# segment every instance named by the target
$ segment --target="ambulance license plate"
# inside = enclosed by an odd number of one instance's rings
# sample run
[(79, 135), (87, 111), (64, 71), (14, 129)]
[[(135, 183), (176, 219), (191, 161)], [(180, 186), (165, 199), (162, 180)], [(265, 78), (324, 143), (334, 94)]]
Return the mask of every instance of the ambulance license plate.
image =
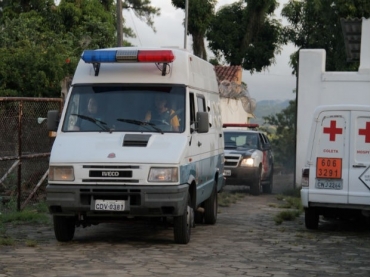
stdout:
[(125, 200), (95, 200), (93, 210), (104, 211), (124, 211), (125, 209)]
[(231, 176), (231, 170), (224, 170), (224, 176)]
[(315, 188), (320, 189), (330, 189), (339, 190), (343, 189), (343, 184), (342, 180), (316, 180), (315, 187)]

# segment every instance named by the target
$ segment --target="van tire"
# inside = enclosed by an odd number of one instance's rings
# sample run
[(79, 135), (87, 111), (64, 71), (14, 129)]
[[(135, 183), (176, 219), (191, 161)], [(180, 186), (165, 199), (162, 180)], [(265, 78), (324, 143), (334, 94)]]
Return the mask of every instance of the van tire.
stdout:
[(255, 196), (256, 196), (260, 195), (261, 189), (261, 174), (262, 170), (260, 166), (258, 170), (257, 170), (255, 178), (250, 187), (250, 193)]
[(317, 212), (314, 208), (305, 208), (305, 225), (307, 229), (318, 229), (319, 218), (319, 214)]
[(189, 193), (188, 192), (187, 200), (187, 204), (184, 209), (183, 214), (179, 216), (175, 216), (173, 224), (174, 224), (174, 237), (175, 243), (180, 244), (187, 244), (190, 240), (191, 233), (191, 229), (194, 225), (194, 210), (191, 203), (191, 197)]
[(217, 220), (218, 206), (218, 202), (217, 185), (218, 184), (214, 183), (214, 187), (212, 192), (210, 196), (204, 203), (204, 210), (205, 208), (204, 215), (204, 220), (205, 224), (215, 224)]
[(75, 218), (73, 217), (59, 216), (53, 216), (53, 221), (55, 237), (56, 237), (57, 241), (62, 242), (67, 242), (72, 240), (74, 236), (75, 230)]

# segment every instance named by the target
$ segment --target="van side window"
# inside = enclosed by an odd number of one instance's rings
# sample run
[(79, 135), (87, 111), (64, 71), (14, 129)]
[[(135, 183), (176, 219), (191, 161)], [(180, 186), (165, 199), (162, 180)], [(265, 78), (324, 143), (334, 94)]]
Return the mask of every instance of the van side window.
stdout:
[(195, 125), (196, 117), (195, 112), (196, 114), (195, 110), (195, 106), (194, 93), (190, 93), (189, 95), (190, 101), (189, 100), (190, 106), (190, 125), (193, 130), (195, 129)]
[(205, 112), (206, 112), (206, 105), (204, 96), (200, 95), (197, 95), (197, 104), (198, 110), (196, 111)]

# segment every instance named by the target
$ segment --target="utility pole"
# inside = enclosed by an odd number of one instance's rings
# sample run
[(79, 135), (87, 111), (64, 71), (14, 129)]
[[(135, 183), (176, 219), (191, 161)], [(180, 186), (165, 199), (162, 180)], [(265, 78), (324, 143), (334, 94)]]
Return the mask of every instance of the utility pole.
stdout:
[(187, 37), (188, 21), (188, 1), (190, 0), (185, 0), (185, 26), (184, 41), (184, 47), (185, 51), (187, 47)]
[(122, 24), (123, 20), (122, 15), (122, 0), (116, 0), (117, 2), (116, 6), (117, 18), (117, 45), (118, 47), (122, 47), (123, 37), (123, 28)]

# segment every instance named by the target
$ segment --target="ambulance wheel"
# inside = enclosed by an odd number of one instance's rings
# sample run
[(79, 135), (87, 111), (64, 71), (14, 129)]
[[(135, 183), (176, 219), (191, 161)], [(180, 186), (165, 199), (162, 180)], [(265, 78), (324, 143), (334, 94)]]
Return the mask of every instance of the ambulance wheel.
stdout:
[(205, 208), (204, 215), (204, 222), (207, 224), (215, 224), (217, 220), (218, 204), (217, 184), (215, 182), (213, 190), (210, 197), (204, 202), (204, 210)]
[(305, 225), (307, 229), (318, 229), (319, 217), (319, 215), (315, 209), (311, 208), (305, 208)]
[(273, 189), (273, 173), (271, 173), (269, 177), (268, 184), (263, 185), (263, 193), (271, 194)]
[(180, 244), (187, 244), (190, 240), (191, 233), (191, 229), (194, 225), (194, 210), (192, 207), (190, 194), (188, 194), (187, 204), (182, 215), (174, 217), (174, 237), (175, 243)]
[(262, 170), (260, 166), (255, 177), (255, 179), (252, 183), (250, 187), (250, 193), (255, 196), (256, 196), (260, 195), (261, 189), (261, 174)]
[(72, 240), (74, 236), (75, 230), (75, 218), (73, 217), (59, 216), (53, 216), (53, 219), (54, 231), (56, 239), (60, 242), (67, 242)]

